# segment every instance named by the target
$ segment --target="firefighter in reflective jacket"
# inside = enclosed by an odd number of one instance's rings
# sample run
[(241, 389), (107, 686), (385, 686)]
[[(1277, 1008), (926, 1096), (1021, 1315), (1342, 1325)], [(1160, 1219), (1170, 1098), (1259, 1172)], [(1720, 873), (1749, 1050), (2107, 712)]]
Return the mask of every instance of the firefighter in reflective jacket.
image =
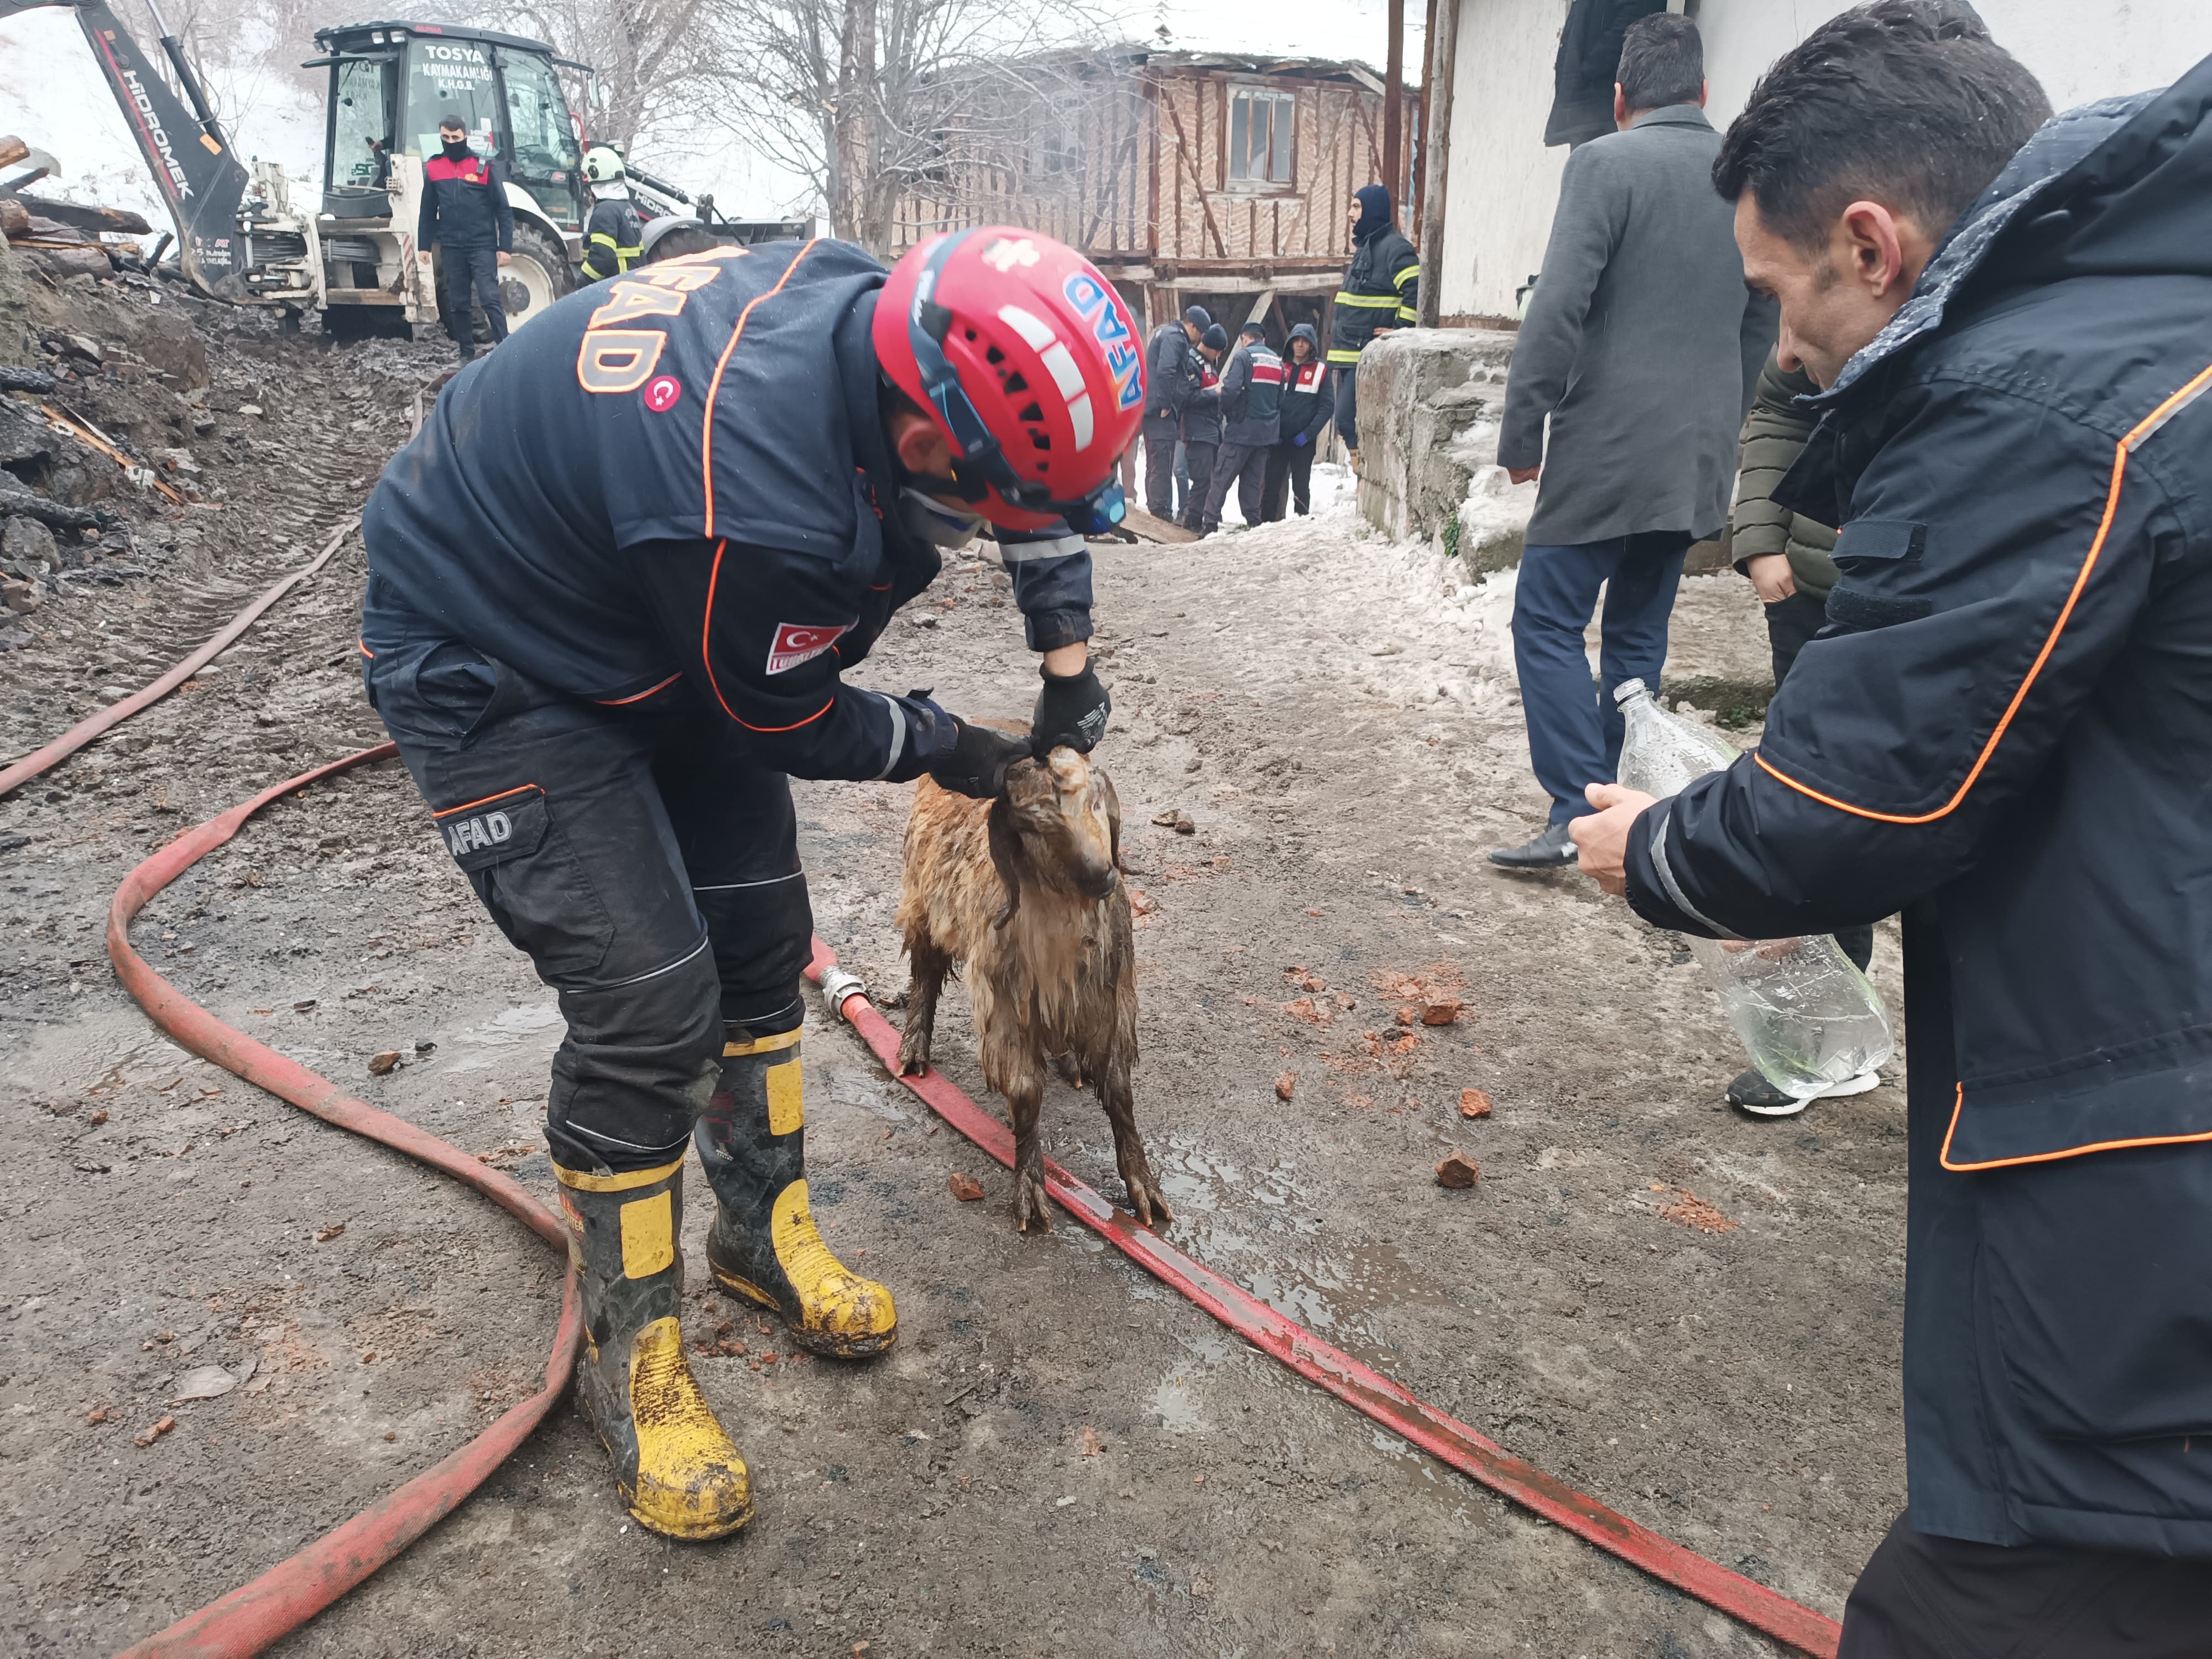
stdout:
[[(363, 518), (369, 570), (361, 643), (366, 685), (448, 848), (494, 921), (557, 994), (567, 1030), (553, 1061), (545, 1123), (589, 1334), (578, 1384), (632, 1516), (653, 1532), (692, 1540), (727, 1534), (751, 1516), (748, 1468), (689, 1372), (680, 1340), (682, 1163), (696, 1143), (714, 1204), (706, 1259), (723, 1291), (780, 1315), (794, 1345), (837, 1358), (881, 1353), (896, 1334), (892, 1294), (833, 1256), (814, 1224), (805, 1175), (800, 984), (812, 932), (787, 778), (910, 781), (923, 774), (976, 799), (996, 795), (1010, 767), (1061, 744), (1087, 751), (1103, 732), (1111, 703), (1088, 663), (1092, 568), (1084, 539), (1123, 515), (1115, 471), (1144, 414), (1141, 343), (1113, 289), (1073, 249), (1016, 228), (982, 227), (924, 242), (890, 271), (840, 240), (715, 248), (644, 266), (566, 297), (500, 352), (459, 374), (380, 482)], [(921, 690), (896, 697), (846, 683), (888, 623), (988, 521), (1001, 548), (1043, 677), (1028, 738), (963, 721)]]
[(607, 146), (594, 146), (586, 155), (582, 168), (596, 198), (587, 225), (581, 271), (587, 282), (599, 282), (625, 272), (641, 259), (642, 222), (629, 195), (624, 165), (620, 153)]
[(1358, 471), (1360, 441), (1356, 423), (1357, 362), (1366, 346), (1376, 336), (1416, 324), (1419, 269), (1416, 250), (1395, 224), (1389, 191), (1382, 185), (1370, 185), (1357, 190), (1350, 212), (1354, 251), (1340, 289), (1334, 297), (1328, 363), (1336, 369), (1334, 420), (1355, 472)]

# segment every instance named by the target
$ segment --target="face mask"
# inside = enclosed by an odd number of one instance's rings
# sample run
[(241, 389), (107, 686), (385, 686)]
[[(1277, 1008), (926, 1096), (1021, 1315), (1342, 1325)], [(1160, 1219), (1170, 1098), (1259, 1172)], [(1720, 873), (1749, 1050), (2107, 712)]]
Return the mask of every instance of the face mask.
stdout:
[(458, 162), (466, 159), (471, 152), (466, 139), (457, 141), (444, 141), (442, 146), (445, 157)]
[(902, 486), (900, 504), (902, 522), (908, 532), (918, 538), (941, 549), (963, 548), (979, 534), (987, 520), (979, 515), (945, 503), (910, 486)]

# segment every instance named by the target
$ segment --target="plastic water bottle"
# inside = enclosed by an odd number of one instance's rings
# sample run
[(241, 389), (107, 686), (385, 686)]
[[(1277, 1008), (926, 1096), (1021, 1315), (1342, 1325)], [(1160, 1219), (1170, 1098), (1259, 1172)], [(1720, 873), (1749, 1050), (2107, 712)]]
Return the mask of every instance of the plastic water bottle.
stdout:
[[(1725, 1012), (1758, 1070), (1777, 1088), (1797, 1099), (1808, 1099), (1883, 1064), (1893, 1053), (1894, 1041), (1888, 1014), (1878, 993), (1829, 935), (1747, 943), (1689, 938), (1687, 943), (1719, 994)], [(1660, 798), (1671, 797), (1696, 778), (1733, 763), (1739, 753), (1714, 731), (1663, 710), (1640, 679), (1630, 679), (1614, 691), (1626, 726), (1618, 776), (1623, 786)]]

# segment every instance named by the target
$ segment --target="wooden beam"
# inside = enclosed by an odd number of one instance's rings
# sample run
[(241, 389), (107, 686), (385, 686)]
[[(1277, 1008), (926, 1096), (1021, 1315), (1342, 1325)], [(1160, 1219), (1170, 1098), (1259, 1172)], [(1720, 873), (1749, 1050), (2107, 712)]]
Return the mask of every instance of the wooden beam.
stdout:
[(0, 167), (11, 166), (27, 158), (30, 153), (29, 147), (21, 137), (12, 135), (0, 136)]
[[(1178, 158), (1197, 193), (1206, 228), (1212, 234), (1218, 257), (1227, 258), (1226, 240), (1215, 219), (1210, 200), (1197, 166), (1197, 160), (1189, 145), (1176, 102), (1171, 98), (1166, 106), (1176, 132)], [(1200, 118), (1203, 118), (1203, 82), (1200, 86)]]
[(1419, 248), (1421, 277), (1416, 310), (1419, 326), (1438, 326), (1449, 191), (1449, 168), (1459, 12), (1470, 0), (1433, 0), (1435, 20), (1428, 43), (1430, 89), (1422, 102), (1425, 214), (1420, 226)]
[(1391, 191), (1394, 206), (1402, 209), (1401, 179), (1403, 88), (1404, 0), (1388, 0), (1386, 27), (1388, 30), (1382, 139), (1382, 179)]
[(1246, 324), (1261, 322), (1276, 299), (1276, 289), (1272, 283), (1260, 292), (1248, 314)]
[[(1422, 75), (1419, 106), (1419, 118), (1418, 152), (1424, 159), (1434, 137), (1428, 125), (1432, 104), (1432, 78), (1435, 62), (1434, 46), (1440, 0), (1426, 0)], [(1419, 249), (1425, 204), (1425, 185), (1427, 169), (1425, 161), (1415, 171), (1412, 188), (1411, 213), (1405, 228)]]

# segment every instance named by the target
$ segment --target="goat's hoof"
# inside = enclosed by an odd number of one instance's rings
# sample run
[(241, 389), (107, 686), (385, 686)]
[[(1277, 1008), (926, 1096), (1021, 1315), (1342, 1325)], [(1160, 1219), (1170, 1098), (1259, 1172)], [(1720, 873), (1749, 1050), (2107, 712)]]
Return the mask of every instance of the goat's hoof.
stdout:
[(1049, 1202), (1042, 1182), (1034, 1176), (1018, 1176), (1016, 1182), (1016, 1212), (1018, 1232), (1026, 1234), (1034, 1226), (1036, 1231), (1048, 1234), (1053, 1231)]
[(1131, 1179), (1124, 1176), (1131, 1210), (1141, 1224), (1150, 1229), (1157, 1229), (1173, 1220), (1171, 1212), (1158, 1192), (1157, 1182), (1147, 1177)]
[(897, 1058), (897, 1075), (902, 1077), (919, 1076), (929, 1070), (930, 1061), (928, 1049), (927, 1044), (918, 1044), (910, 1048), (902, 1044)]

